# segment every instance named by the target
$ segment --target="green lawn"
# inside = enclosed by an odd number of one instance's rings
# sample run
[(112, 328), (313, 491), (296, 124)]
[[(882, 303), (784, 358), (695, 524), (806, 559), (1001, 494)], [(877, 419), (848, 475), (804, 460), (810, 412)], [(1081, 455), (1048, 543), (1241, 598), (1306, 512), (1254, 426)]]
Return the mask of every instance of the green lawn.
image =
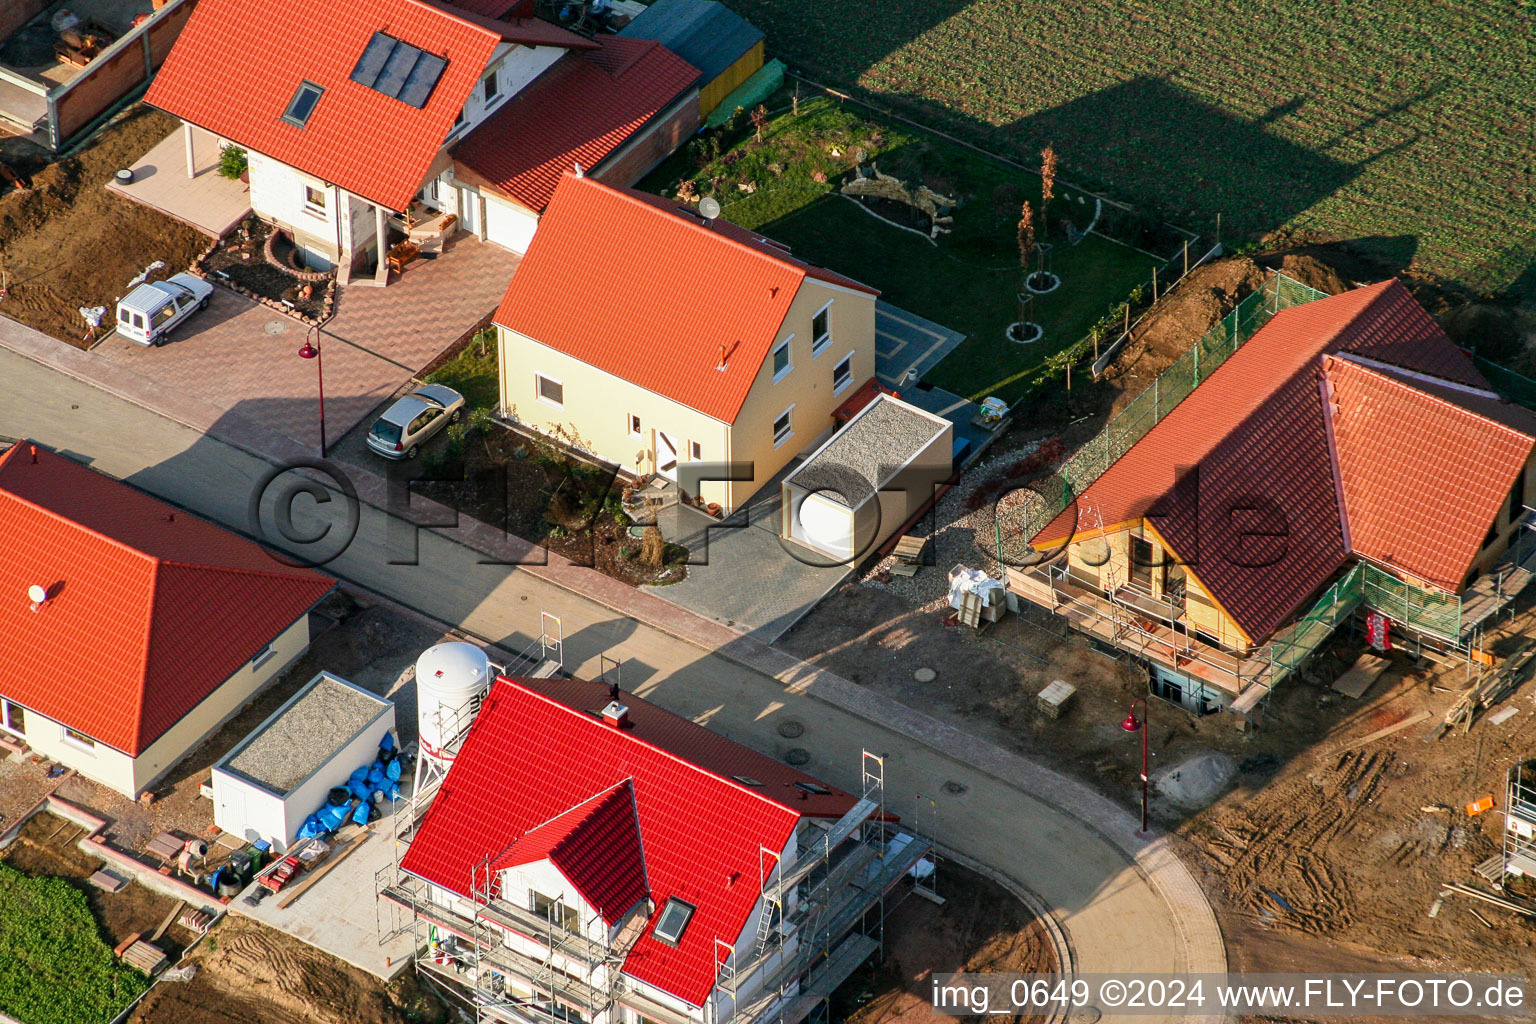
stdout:
[[(1015, 233), (1021, 202), (1040, 203), (1039, 177), (929, 135), (840, 109), (827, 99), (802, 101), (798, 117), (783, 109), (767, 126), (761, 144), (745, 126), (735, 146), (679, 153), (641, 183), (641, 188), (673, 194), (684, 177), (693, 181), (699, 194), (719, 197), (726, 218), (789, 245), (796, 254), (879, 288), (886, 300), (967, 335), (966, 341), (926, 377), (929, 382), (973, 399), (997, 394), (1012, 402), (1029, 393), (1044, 370), (1044, 358), (1084, 338), (1090, 327), (1139, 284), (1150, 284), (1151, 269), (1162, 261), (1095, 232), (1073, 246), (1060, 222), (1065, 217), (1082, 229), (1094, 217), (1091, 198), (1079, 204), (1077, 191), (1060, 190), (1050, 209), (1053, 270), (1064, 282), (1056, 292), (1035, 299), (1028, 317), (1044, 327), (1045, 337), (1029, 346), (1005, 341), (1005, 328), (1018, 317), (1019, 272)], [(919, 180), (959, 202), (951, 234), (941, 235), (937, 244), (876, 218), (836, 191), (860, 149), (883, 171), (910, 183)], [(1117, 213), (1115, 222), (1140, 241), (1142, 225)], [(755, 186), (755, 192), (741, 191), (743, 181)]]
[(494, 326), (480, 333), (455, 357), (427, 375), (426, 380), (453, 388), (465, 396), (467, 410), (480, 408), (495, 409), (499, 402), (499, 370), (497, 357), (496, 332)]
[(117, 962), (103, 939), (84, 895), (64, 879), (28, 876), (0, 863), (0, 1011), (26, 1024), (108, 1024), (148, 986), (144, 974)]
[(918, 120), (1027, 161), (1049, 141), (1061, 156), (1062, 176), (1209, 234), (1220, 214), (1228, 240), (1285, 226), (1347, 241), (1395, 266), (1415, 261), (1425, 272), (1484, 291), (1510, 289), (1536, 300), (1536, 176), (1530, 150), (1536, 110), (1536, 4), (1526, 0), (1441, 0), (1413, 3), (1341, 3), (1336, 0), (881, 0), (725, 0), (766, 32), (769, 51), (828, 84), (859, 86)]

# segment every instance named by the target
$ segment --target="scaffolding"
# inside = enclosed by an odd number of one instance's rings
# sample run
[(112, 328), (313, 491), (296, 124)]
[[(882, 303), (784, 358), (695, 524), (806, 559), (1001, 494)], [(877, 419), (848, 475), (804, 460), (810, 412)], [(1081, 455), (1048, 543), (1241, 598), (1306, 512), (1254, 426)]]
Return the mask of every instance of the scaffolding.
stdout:
[[(437, 983), (481, 1024), (618, 1024), (620, 1005), (656, 1024), (699, 1024), (699, 1020), (655, 1000), (621, 973), (625, 959), (646, 926), (651, 908), (644, 903), (620, 923), (612, 942), (592, 940), (601, 915), (583, 923), (559, 900), (539, 911), (523, 906), (502, 889), (498, 864), (489, 854), (473, 869), (469, 898), (446, 895), (399, 869), (400, 851), (408, 845), (425, 810), (412, 807), (397, 819), (395, 862), (375, 878), (379, 898), (409, 914), (389, 932), (380, 926), (381, 941), (412, 928), (418, 975)], [(780, 863), (781, 852), (759, 848), (761, 912), (741, 948), (716, 938), (717, 982), (713, 1006), (702, 1019), (714, 1024), (797, 1024), (828, 1001), (834, 989), (883, 946), (885, 918), (906, 891), (893, 895), (906, 875), (933, 850), (931, 841), (890, 821), (885, 809), (883, 757), (864, 751), (861, 764), (861, 797), (829, 828), (808, 818), (810, 828), (821, 830), (798, 850), (791, 864)], [(931, 877), (910, 891), (931, 891)]]
[(1505, 808), (1506, 816), (1502, 853), (1503, 879), (1506, 886), (1510, 876), (1524, 877), (1536, 879), (1536, 758), (1513, 764), (1508, 770)]

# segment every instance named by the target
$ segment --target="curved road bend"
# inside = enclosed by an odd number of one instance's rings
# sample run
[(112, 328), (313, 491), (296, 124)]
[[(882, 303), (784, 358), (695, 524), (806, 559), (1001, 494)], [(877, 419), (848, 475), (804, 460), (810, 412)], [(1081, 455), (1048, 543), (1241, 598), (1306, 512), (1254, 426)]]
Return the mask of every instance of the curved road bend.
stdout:
[[(480, 565), (478, 553), (437, 533), (421, 531), (419, 565), (389, 565), (385, 513), (364, 504), (357, 539), (328, 570), (428, 615), (508, 646), (520, 646), (537, 633), (538, 611), (547, 610), (563, 618), (568, 671), (596, 676), (600, 654), (623, 659), (623, 687), (764, 751), (781, 756), (791, 744), (811, 751), (810, 770), (847, 789), (858, 789), (861, 749), (886, 753), (889, 807), (946, 844), (1001, 871), (1038, 894), (1054, 911), (1068, 934), (1081, 973), (1225, 971), (1225, 951), (1214, 915), (1191, 875), (1163, 841), (1143, 842), (1132, 816), (1085, 786), (831, 675), (802, 665), (775, 678), (656, 628), (619, 616), (603, 605), (513, 567)], [(35, 438), (195, 512), (244, 531), (250, 488), (269, 463), (107, 392), (5, 350), (0, 355), (0, 435)], [(789, 717), (804, 723), (805, 734), (791, 742), (780, 737), (776, 725)], [(1145, 1022), (1180, 1019), (1142, 1016), (1124, 1019)]]

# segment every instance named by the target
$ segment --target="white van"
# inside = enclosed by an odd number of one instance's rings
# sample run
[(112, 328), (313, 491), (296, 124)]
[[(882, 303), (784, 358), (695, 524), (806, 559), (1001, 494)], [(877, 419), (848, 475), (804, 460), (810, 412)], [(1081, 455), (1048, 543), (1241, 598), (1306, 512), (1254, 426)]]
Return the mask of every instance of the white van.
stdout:
[(145, 346), (163, 344), (172, 329), (198, 310), (206, 308), (214, 287), (204, 280), (190, 273), (178, 273), (165, 281), (141, 284), (118, 302), (116, 332), (134, 343)]

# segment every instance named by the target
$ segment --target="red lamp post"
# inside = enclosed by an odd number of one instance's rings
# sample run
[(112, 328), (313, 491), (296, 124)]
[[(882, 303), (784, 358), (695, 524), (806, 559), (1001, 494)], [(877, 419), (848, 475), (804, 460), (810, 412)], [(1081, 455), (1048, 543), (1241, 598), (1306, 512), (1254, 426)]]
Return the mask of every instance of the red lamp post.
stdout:
[[(1147, 698), (1139, 697), (1132, 704), (1130, 712), (1120, 725), (1123, 730), (1129, 732), (1140, 732), (1142, 741), (1141, 796), (1141, 833), (1146, 834), (1148, 830), (1148, 739), (1149, 730)], [(1137, 704), (1141, 705), (1142, 717), (1138, 720), (1135, 709)]]
[(323, 360), (320, 346), (313, 344), (306, 336), (306, 341), (297, 354), (304, 359), (316, 359), (317, 365), (319, 400), (320, 450), (322, 458), (328, 458), (326, 438), (323, 381)]

